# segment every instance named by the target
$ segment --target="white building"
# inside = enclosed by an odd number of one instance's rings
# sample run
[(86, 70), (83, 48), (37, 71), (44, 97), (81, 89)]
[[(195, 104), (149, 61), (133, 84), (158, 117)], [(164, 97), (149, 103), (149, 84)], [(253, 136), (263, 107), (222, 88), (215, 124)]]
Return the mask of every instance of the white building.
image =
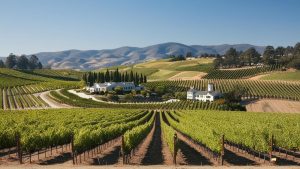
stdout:
[(136, 85), (132, 82), (107, 82), (103, 83), (94, 83), (94, 85), (90, 87), (86, 87), (86, 90), (90, 92), (90, 93), (101, 92), (105, 92), (112, 91), (117, 87), (122, 87), (123, 91), (129, 91), (136, 90), (138, 91), (143, 89), (143, 86), (134, 86)]
[(197, 100), (206, 102), (207, 101), (214, 101), (216, 99), (220, 98), (221, 94), (220, 92), (216, 91), (214, 91), (213, 86), (212, 82), (211, 84), (210, 82), (208, 85), (208, 90), (206, 91), (199, 91), (193, 88), (191, 88), (191, 89), (187, 91), (187, 99), (190, 100)]

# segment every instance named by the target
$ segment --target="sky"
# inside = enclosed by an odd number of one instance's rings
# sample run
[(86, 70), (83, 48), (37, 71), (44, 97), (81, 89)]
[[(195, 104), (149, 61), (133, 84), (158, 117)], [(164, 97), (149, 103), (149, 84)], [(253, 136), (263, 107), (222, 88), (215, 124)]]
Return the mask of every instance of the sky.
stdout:
[(143, 47), (160, 43), (175, 42), (191, 45), (209, 45), (245, 43), (249, 44), (281, 46), (294, 45), (300, 41), (300, 0), (0, 0), (0, 56), (6, 56), (10, 53), (21, 54), (31, 54), (39, 52), (61, 51), (71, 49), (87, 50), (92, 49), (108, 49), (126, 46)]

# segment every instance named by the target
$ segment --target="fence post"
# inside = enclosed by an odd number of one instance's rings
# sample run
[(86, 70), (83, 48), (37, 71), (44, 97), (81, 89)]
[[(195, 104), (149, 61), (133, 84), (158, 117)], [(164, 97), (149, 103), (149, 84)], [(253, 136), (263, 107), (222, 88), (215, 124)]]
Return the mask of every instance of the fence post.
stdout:
[(123, 165), (126, 164), (125, 154), (124, 145), (125, 147), (124, 139), (124, 135), (122, 135), (122, 141), (121, 150), (123, 162)]
[(269, 154), (270, 158), (269, 156), (270, 160), (269, 158), (271, 164), (272, 162), (272, 155), (274, 140), (274, 138), (273, 133), (270, 140)]
[(72, 132), (71, 139), (71, 149), (72, 153), (73, 165), (75, 165), (75, 160), (74, 147), (74, 135)]
[(224, 142), (224, 133), (221, 138), (221, 165), (224, 165), (224, 155), (225, 151)]
[(22, 152), (20, 140), (20, 134), (18, 133), (16, 133), (16, 139), (17, 147), (17, 151), (20, 165), (21, 163), (22, 165)]
[(173, 161), (176, 166), (176, 162), (177, 150), (178, 150), (177, 145), (178, 139), (177, 141), (178, 137), (177, 139), (177, 133), (175, 133), (174, 136), (174, 150)]

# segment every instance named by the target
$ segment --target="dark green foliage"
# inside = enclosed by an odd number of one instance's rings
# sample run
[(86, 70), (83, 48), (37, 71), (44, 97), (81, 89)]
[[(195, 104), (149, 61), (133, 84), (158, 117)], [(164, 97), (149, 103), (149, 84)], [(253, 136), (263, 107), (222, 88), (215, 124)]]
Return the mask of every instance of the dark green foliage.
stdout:
[(14, 68), (24, 70), (30, 69), (31, 70), (38, 69), (42, 69), (43, 67), (41, 63), (37, 57), (38, 56), (32, 55), (29, 60), (25, 55), (17, 56), (13, 54), (11, 54), (6, 58), (5, 65), (6, 67), (12, 69), (10, 68)]
[(182, 55), (174, 56), (176, 55), (172, 55), (170, 56), (169, 57), (171, 62), (175, 61), (179, 61), (186, 60), (186, 59), (187, 58)]
[(107, 69), (108, 70), (104, 73), (105, 72), (90, 72), (83, 74), (82, 79), (85, 83), (87, 85), (92, 86), (96, 81), (96, 83), (113, 82), (134, 82), (135, 85), (138, 85), (142, 83), (146, 83), (147, 82), (147, 78), (145, 75), (141, 74), (139, 75), (136, 71), (135, 75), (131, 69), (131, 71), (129, 75), (127, 72), (120, 72), (117, 67), (117, 69), (114, 71), (110, 71)]

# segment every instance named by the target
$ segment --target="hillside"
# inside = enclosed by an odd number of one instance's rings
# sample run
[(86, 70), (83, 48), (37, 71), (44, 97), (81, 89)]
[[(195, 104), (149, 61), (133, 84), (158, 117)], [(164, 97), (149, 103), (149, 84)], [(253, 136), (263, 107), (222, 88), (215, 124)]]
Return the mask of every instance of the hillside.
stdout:
[(243, 51), (251, 47), (255, 47), (258, 52), (262, 53), (265, 47), (261, 46), (256, 46), (248, 44), (224, 45), (205, 46), (201, 45), (192, 45), (190, 46), (178, 43), (169, 43), (159, 44), (141, 48), (135, 47), (123, 47), (114, 49), (96, 50), (69, 50), (57, 52), (46, 52), (36, 53), (40, 61), (45, 65), (51, 65), (52, 68), (59, 69), (72, 69), (89, 70), (93, 70), (98, 69), (104, 67), (120, 65), (128, 65), (136, 63), (139, 63), (151, 60), (155, 60), (164, 58), (169, 55), (177, 55), (181, 54), (184, 55), (188, 52), (191, 52), (194, 56), (198, 56), (204, 53), (215, 54), (224, 54), (226, 50), (232, 47), (237, 49), (239, 51)]
[[(170, 80), (183, 79), (188, 80), (199, 79), (209, 71), (212, 69), (211, 64), (213, 60), (214, 59), (206, 58), (199, 58), (195, 59), (181, 61), (171, 62), (167, 59), (163, 59), (141, 63), (139, 63), (134, 65), (126, 66), (118, 66), (119, 70), (124, 72), (127, 71), (131, 71), (131, 70), (135, 72), (141, 73), (148, 76), (148, 80), (150, 81), (165, 80)], [(108, 69), (112, 70), (117, 68), (117, 66), (112, 66), (114, 67), (108, 67)], [(107, 68), (101, 68), (103, 69), (99, 69), (99, 71), (106, 71)]]

